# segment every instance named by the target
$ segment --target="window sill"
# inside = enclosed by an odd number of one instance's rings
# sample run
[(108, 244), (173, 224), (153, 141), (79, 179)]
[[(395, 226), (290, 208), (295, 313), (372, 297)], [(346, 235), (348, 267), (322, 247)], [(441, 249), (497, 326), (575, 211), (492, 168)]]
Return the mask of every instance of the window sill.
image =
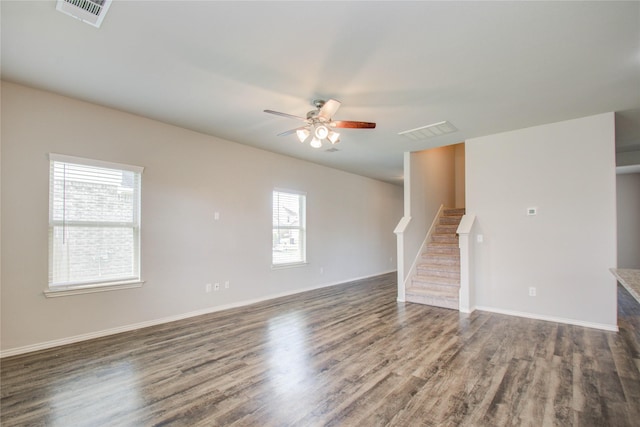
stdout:
[(75, 295), (120, 290), (138, 288), (142, 287), (145, 282), (141, 280), (133, 280), (135, 281), (115, 282), (98, 284), (82, 285), (71, 287), (60, 287), (60, 289), (45, 289), (43, 292), (47, 298), (51, 298)]
[(287, 269), (291, 268), (304, 267), (308, 265), (308, 263), (306, 262), (295, 262), (297, 263), (279, 264), (272, 264), (271, 268), (274, 270)]

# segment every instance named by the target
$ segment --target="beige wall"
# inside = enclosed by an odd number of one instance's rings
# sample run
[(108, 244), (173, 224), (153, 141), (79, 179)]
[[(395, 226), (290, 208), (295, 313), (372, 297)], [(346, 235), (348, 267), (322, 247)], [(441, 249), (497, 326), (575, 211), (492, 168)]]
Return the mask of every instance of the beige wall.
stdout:
[[(616, 190), (613, 113), (599, 115), (473, 139), (466, 141), (466, 212), (476, 214), (478, 231), (485, 241), (476, 244), (475, 275), (477, 308), (612, 329), (617, 325), (616, 283), (608, 268), (616, 266)], [(528, 207), (538, 207), (537, 216), (526, 216)], [(528, 296), (528, 287), (537, 288), (537, 297)]]
[(427, 224), (431, 223), (441, 204), (452, 208), (455, 204), (455, 188), (456, 168), (455, 146), (444, 146), (423, 151), (411, 153), (411, 218), (422, 218)]
[[(1, 347), (2, 351), (36, 347), (167, 319), (373, 275), (396, 270), (394, 227), (402, 215), (403, 193), (400, 187), (263, 151), (115, 110), (5, 82), (2, 86), (2, 214)], [(142, 278), (147, 281), (143, 288), (46, 299), (42, 292), (47, 284), (48, 152), (143, 166), (142, 225)], [(308, 263), (306, 267), (271, 270), (271, 191), (276, 187), (307, 192)], [(205, 294), (205, 284), (229, 280), (231, 288)], [(214, 221), (214, 212), (220, 212), (220, 221)]]
[(454, 145), (455, 153), (455, 206), (452, 207), (461, 208), (465, 208), (465, 144), (461, 143)]
[(617, 204), (618, 268), (625, 268), (640, 269), (640, 173), (633, 173), (629, 174), (621, 174), (617, 175)]

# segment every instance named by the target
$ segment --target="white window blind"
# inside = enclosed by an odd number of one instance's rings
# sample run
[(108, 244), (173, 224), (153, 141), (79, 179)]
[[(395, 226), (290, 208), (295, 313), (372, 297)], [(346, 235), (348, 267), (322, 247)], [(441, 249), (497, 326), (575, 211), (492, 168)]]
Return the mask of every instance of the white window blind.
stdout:
[(306, 263), (306, 245), (305, 212), (306, 198), (305, 194), (286, 191), (273, 190), (273, 230), (272, 263), (275, 266)]
[(117, 164), (54, 154), (50, 154), (49, 238), (49, 289), (65, 289), (90, 285), (107, 285), (140, 280), (140, 220), (141, 176), (143, 168), (135, 166)]

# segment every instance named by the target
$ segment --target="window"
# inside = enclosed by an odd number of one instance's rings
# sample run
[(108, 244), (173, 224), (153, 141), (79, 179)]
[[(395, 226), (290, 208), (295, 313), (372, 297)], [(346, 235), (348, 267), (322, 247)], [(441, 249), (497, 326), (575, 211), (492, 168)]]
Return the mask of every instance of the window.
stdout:
[(305, 239), (306, 241), (305, 218), (305, 210), (306, 198), (305, 194), (287, 191), (273, 190), (273, 228), (272, 261), (272, 266), (283, 266), (299, 264), (304, 264), (306, 260)]
[(110, 287), (121, 288), (133, 284), (140, 286), (140, 227), (141, 167), (110, 163), (54, 154), (50, 154), (49, 239), (49, 292), (73, 289), (86, 289)]

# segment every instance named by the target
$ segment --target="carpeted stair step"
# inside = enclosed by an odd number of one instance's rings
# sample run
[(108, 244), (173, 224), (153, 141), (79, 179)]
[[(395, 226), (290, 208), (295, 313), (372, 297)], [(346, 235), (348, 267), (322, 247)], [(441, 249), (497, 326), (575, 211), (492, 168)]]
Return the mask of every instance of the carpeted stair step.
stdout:
[(411, 278), (411, 283), (405, 293), (405, 301), (459, 310), (460, 269), (460, 254), (457, 229), (465, 210), (446, 208), (438, 219), (434, 232), (416, 267), (416, 274)]
[(420, 260), (418, 264), (418, 268), (422, 268), (434, 270), (451, 272), (455, 272), (459, 273), (460, 267), (459, 259), (450, 261), (450, 257), (445, 259), (446, 262), (441, 262), (444, 260), (438, 259), (430, 259), (429, 258)]
[(459, 309), (459, 302), (458, 295), (453, 295), (453, 293), (447, 290), (446, 292), (439, 292), (431, 290), (412, 287), (410, 287), (406, 290), (405, 297), (407, 301), (417, 303), (452, 309)]
[(457, 226), (460, 222), (462, 216), (444, 216), (439, 219), (438, 224), (443, 225), (455, 225)]
[(456, 256), (449, 254), (423, 254), (420, 259), (420, 263), (429, 263), (443, 265), (454, 265), (460, 268), (460, 258), (459, 254)]
[(458, 216), (462, 217), (466, 212), (465, 208), (445, 208), (443, 211), (443, 216)]
[(426, 262), (422, 262), (417, 265), (417, 274), (421, 276), (428, 276), (443, 277), (460, 280), (460, 266), (455, 264), (442, 264)]
[(444, 224), (446, 225), (437, 224), (435, 228), (435, 233), (438, 234), (451, 234), (455, 235), (457, 231), (458, 225), (459, 224)]
[(430, 286), (441, 286), (459, 288), (460, 284), (460, 279), (458, 278), (443, 277), (441, 276), (421, 275), (419, 274), (412, 277), (412, 286), (427, 288)]
[(453, 286), (444, 284), (430, 283), (425, 283), (417, 281), (416, 282), (412, 282), (409, 288), (413, 289), (417, 289), (421, 291), (428, 291), (432, 292), (441, 296), (448, 296), (456, 298), (459, 294), (459, 286)]
[(431, 241), (437, 243), (445, 243), (458, 245), (458, 238), (456, 234), (440, 234), (434, 233), (431, 237)]
[(459, 257), (459, 248), (458, 244), (432, 242), (428, 244), (427, 249), (425, 253), (429, 255), (434, 254), (445, 254), (457, 256)]
[(424, 261), (430, 259), (434, 262), (442, 262), (447, 264), (449, 260), (455, 261), (459, 263), (460, 261), (460, 251), (456, 252), (439, 252), (429, 251), (427, 248), (427, 252), (423, 252), (420, 258)]

